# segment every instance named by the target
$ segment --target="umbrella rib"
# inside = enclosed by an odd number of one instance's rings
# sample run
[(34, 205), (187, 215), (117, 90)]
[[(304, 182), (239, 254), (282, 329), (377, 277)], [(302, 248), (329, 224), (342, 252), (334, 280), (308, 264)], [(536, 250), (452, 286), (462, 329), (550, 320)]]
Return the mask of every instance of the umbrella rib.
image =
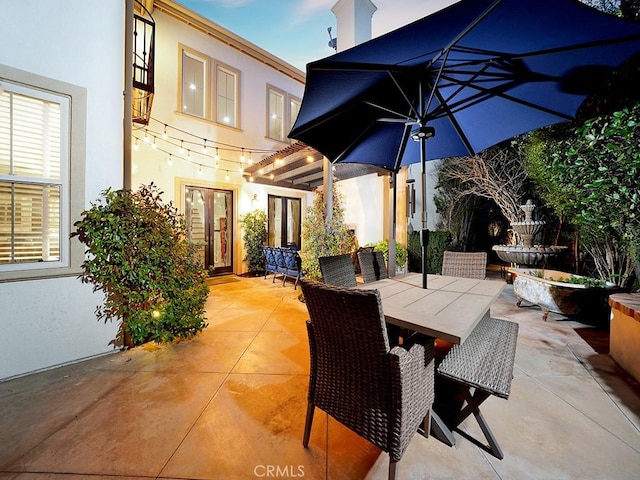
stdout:
[[(640, 34), (626, 36), (607, 39), (603, 39), (551, 48), (535, 51), (517, 54), (504, 54), (504, 52), (499, 52), (473, 48), (456, 45), (454, 50), (466, 53), (478, 54), (479, 52), (494, 57), (495, 60), (503, 60), (505, 59), (514, 60), (543, 55), (547, 55), (566, 52), (576, 50), (584, 49), (618, 43), (622, 43), (630, 41), (634, 41), (640, 39)], [(477, 61), (486, 63), (487, 59)]]
[(368, 105), (375, 108), (391, 114), (397, 116), (398, 120), (405, 121), (414, 121), (417, 120), (409, 115), (403, 114), (389, 108), (370, 101), (363, 101), (363, 104)]
[(420, 113), (416, 109), (412, 102), (409, 99), (391, 70), (387, 69), (388, 74), (392, 80), (394, 84), (406, 102), (410, 109), (414, 114), (416, 119), (420, 118)]
[(458, 133), (459, 137), (464, 144), (470, 156), (475, 155), (475, 150), (472, 146), (467, 136), (464, 132), (457, 120), (453, 114), (453, 111), (449, 107), (446, 101), (437, 89), (434, 88), (435, 94), (438, 98), (440, 105), (445, 112), (448, 112), (448, 117), (457, 133)]
[(486, 17), (503, 1), (501, 0), (496, 0), (485, 10), (469, 24), (446, 46), (429, 62), (428, 67), (438, 61), (444, 55), (448, 55), (448, 52), (472, 30)]
[(368, 131), (373, 125), (371, 122), (367, 127), (362, 130), (360, 134), (355, 137), (330, 163), (337, 163), (341, 161), (343, 157), (350, 153), (353, 149), (358, 144), (360, 140)]
[[(467, 87), (479, 91), (475, 95), (449, 106), (451, 112), (457, 111), (457, 107), (462, 105), (466, 108), (480, 103), (487, 98), (494, 97), (498, 97), (536, 110), (554, 115), (565, 120), (572, 120), (573, 117), (553, 109), (532, 103), (504, 93), (494, 89), (484, 88), (478, 85), (465, 82), (463, 83), (458, 82), (451, 78), (445, 77), (449, 80), (463, 86), (461, 88)], [(502, 89), (508, 89), (509, 85), (503, 85)], [(443, 99), (444, 104), (448, 104), (446, 100)], [(510, 83), (518, 85), (515, 81)], [(453, 98), (454, 94), (449, 99)]]
[(407, 143), (410, 135), (411, 129), (409, 125), (405, 125), (402, 136), (398, 151), (395, 158), (393, 172), (397, 173), (400, 167), (402, 159), (403, 158)]

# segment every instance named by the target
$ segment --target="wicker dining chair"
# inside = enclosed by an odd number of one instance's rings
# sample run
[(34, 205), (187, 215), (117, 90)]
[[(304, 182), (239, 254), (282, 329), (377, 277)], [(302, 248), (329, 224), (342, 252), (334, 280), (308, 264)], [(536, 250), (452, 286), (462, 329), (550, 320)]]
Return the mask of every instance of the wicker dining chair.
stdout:
[(443, 256), (442, 275), (458, 277), (481, 279), (486, 278), (487, 256), (487, 252), (461, 252), (445, 251)]
[(319, 257), (318, 259), (323, 281), (325, 284), (343, 287), (356, 287), (356, 277), (353, 262), (349, 254), (342, 255)]
[(301, 286), (310, 318), (307, 323), (311, 360), (308, 403), (303, 441), (304, 448), (308, 446), (315, 408), (319, 408), (356, 433), (388, 453), (390, 457), (389, 478), (395, 479), (397, 466), (412, 438), (422, 423), (427, 436), (430, 428), (431, 409), (434, 399), (434, 373), (433, 340), (417, 335), (412, 343), (391, 347), (387, 336), (380, 295), (377, 290), (359, 290), (337, 287), (301, 278)]
[(362, 276), (364, 283), (368, 283), (382, 279), (388, 278), (388, 275), (383, 253), (379, 251), (359, 251), (358, 256)]

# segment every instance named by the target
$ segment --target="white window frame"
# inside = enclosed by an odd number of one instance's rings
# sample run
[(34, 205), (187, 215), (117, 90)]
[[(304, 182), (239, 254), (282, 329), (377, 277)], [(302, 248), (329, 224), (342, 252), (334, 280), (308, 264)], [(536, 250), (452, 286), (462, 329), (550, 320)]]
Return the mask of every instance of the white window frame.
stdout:
[[(266, 134), (267, 138), (281, 142), (286, 142), (285, 125), (287, 125), (286, 117), (287, 93), (280, 89), (271, 85), (267, 85), (267, 92), (266, 105), (267, 111)], [(281, 100), (281, 108), (276, 112), (272, 107), (272, 96), (278, 96)], [(280, 134), (272, 134), (272, 121), (278, 119), (281, 121), (280, 129)]]
[[(215, 96), (215, 102), (214, 107), (215, 115), (213, 119), (216, 123), (227, 127), (238, 128), (240, 124), (240, 111), (239, 107), (240, 103), (240, 87), (240, 73), (237, 69), (216, 61), (214, 61)], [(221, 88), (218, 84), (218, 76), (219, 72), (222, 72), (233, 77), (234, 86), (233, 89), (233, 99), (234, 121), (229, 123), (223, 121), (224, 119), (219, 118), (218, 105), (218, 100), (221, 95)]]
[[(211, 62), (209, 57), (185, 46), (180, 45), (179, 94), (179, 111), (183, 114), (198, 118), (206, 119), (210, 118), (210, 74), (209, 74)], [(184, 89), (185, 85), (184, 72), (185, 65), (184, 64), (185, 56), (202, 63), (203, 89), (203, 94), (202, 115), (188, 110), (184, 102), (185, 94)]]
[[(290, 95), (288, 96), (289, 114), (288, 122), (290, 132), (295, 122), (300, 111), (302, 100), (296, 96)], [(294, 115), (293, 109), (294, 110), (293, 106), (296, 105), (296, 110)]]
[[(301, 104), (301, 99), (273, 85), (267, 84), (266, 99), (266, 137), (270, 139), (285, 143), (291, 143), (287, 136), (296, 120), (293, 116), (292, 107), (294, 103), (298, 106), (298, 114)], [(281, 135), (272, 135), (271, 130), (271, 122), (274, 114), (282, 119)], [(278, 95), (282, 100), (282, 107), (280, 112), (272, 112), (271, 95)]]
[(44, 178), (36, 178), (14, 175), (0, 175), (0, 181), (10, 183), (27, 183), (45, 185), (56, 185), (60, 187), (60, 258), (56, 261), (34, 262), (0, 264), (0, 282), (9, 281), (77, 275), (81, 270), (81, 265), (84, 258), (84, 247), (76, 238), (70, 239), (74, 221), (80, 217), (85, 205), (86, 117), (87, 100), (85, 89), (77, 86), (44, 77), (0, 64), (0, 84), (4, 90), (60, 103), (61, 111), (60, 179), (54, 181)]
[[(184, 45), (179, 44), (178, 101), (178, 107), (177, 112), (198, 119), (224, 126), (229, 128), (240, 129), (240, 98), (241, 72), (237, 69), (218, 61), (213, 58)], [(196, 114), (185, 109), (183, 91), (185, 86), (184, 73), (184, 60), (185, 56), (195, 59), (203, 64), (203, 115)], [(234, 110), (234, 122), (229, 123), (225, 123), (223, 119), (218, 119), (218, 111), (217, 104), (219, 95), (218, 86), (218, 72), (221, 71), (229, 75), (233, 76), (234, 80), (233, 106)]]

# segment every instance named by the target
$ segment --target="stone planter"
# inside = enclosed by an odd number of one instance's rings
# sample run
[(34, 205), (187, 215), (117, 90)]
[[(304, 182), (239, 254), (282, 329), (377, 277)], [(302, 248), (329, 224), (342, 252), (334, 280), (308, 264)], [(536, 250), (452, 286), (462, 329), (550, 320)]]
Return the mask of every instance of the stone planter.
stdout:
[[(522, 300), (540, 306), (545, 322), (550, 311), (570, 317), (579, 317), (591, 324), (602, 326), (608, 325), (610, 310), (607, 300), (609, 295), (618, 291), (618, 287), (612, 283), (607, 283), (606, 287), (593, 287), (580, 284), (561, 282), (556, 279), (572, 277), (578, 277), (569, 273), (552, 270), (540, 270), (520, 268), (508, 268), (513, 280), (514, 292), (517, 300), (516, 305), (521, 306)], [(538, 275), (539, 271), (542, 275)]]

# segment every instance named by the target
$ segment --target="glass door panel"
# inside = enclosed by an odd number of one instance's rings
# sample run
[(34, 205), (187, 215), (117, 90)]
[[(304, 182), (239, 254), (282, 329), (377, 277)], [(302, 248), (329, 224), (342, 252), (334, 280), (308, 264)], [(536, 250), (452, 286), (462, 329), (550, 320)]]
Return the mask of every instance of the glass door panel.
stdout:
[(270, 246), (281, 247), (285, 247), (291, 244), (295, 244), (296, 248), (300, 249), (301, 233), (301, 199), (269, 195), (268, 198), (268, 240)]
[(233, 243), (231, 223), (233, 218), (233, 192), (199, 187), (185, 187), (185, 193), (186, 219), (188, 236), (189, 240), (194, 242), (199, 246), (198, 253), (204, 268), (208, 270), (210, 274), (232, 273), (233, 269), (232, 261), (233, 257), (232, 250)]

